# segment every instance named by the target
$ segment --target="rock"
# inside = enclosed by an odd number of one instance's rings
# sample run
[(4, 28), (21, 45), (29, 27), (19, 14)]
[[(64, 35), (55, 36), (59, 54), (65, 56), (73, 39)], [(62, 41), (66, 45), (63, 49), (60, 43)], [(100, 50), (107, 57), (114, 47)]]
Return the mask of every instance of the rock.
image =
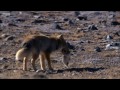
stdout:
[(90, 43), (92, 42), (88, 40), (85, 42)]
[(111, 43), (106, 45), (106, 46), (105, 50), (116, 49), (116, 50), (120, 49), (120, 42), (113, 42)]
[(8, 36), (5, 40), (5, 41), (12, 40), (16, 37), (12, 36)]
[(2, 23), (2, 20), (0, 20), (0, 23)]
[(67, 41), (67, 45), (69, 49), (73, 49), (74, 51), (75, 47), (68, 42)]
[(69, 18), (63, 18), (63, 21), (69, 21)]
[(118, 32), (112, 33), (115, 35), (120, 36), (120, 31), (116, 31)]
[(4, 30), (0, 29), (0, 32)]
[(112, 41), (111, 46), (119, 46), (120, 48), (120, 42), (113, 42)]
[(32, 16), (36, 19), (37, 19), (41, 16), (36, 15)]
[(88, 30), (98, 30), (98, 28), (93, 24), (88, 26)]
[(69, 20), (69, 24), (72, 25), (76, 24), (75, 23), (73, 20)]
[(55, 60), (52, 60), (52, 63), (57, 63), (59, 61)]
[(80, 16), (76, 17), (80, 20), (87, 20), (87, 16), (78, 15)]
[(5, 38), (9, 36), (8, 34), (3, 34), (2, 33), (1, 38)]
[(107, 17), (110, 19), (115, 18), (115, 16), (116, 15), (112, 14)]
[(24, 22), (26, 20), (24, 19), (16, 19), (16, 21), (20, 22)]
[(85, 51), (85, 49), (83, 48), (81, 48), (81, 51)]
[(44, 20), (36, 20), (31, 23), (46, 23), (46, 21)]
[(105, 20), (100, 20), (99, 23), (102, 24), (106, 24), (108, 22)]
[(2, 15), (6, 17), (12, 15), (9, 13), (2, 13)]
[(106, 38), (107, 41), (111, 41), (109, 40), (113, 39), (113, 37), (109, 35), (107, 35)]
[(75, 16), (79, 16), (80, 14), (80, 12), (78, 11), (76, 11), (74, 12)]
[(22, 15), (22, 12), (20, 10), (19, 15)]
[(85, 43), (84, 42), (84, 41), (80, 41), (79, 44)]
[(38, 15), (40, 13), (35, 12), (31, 12), (33, 16), (34, 15)]
[(101, 15), (102, 13), (98, 11), (99, 12), (94, 12), (94, 15)]
[(32, 76), (34, 79), (47, 79), (47, 76), (45, 75), (40, 74), (36, 74)]
[(8, 26), (16, 26), (17, 28), (17, 25), (13, 23), (9, 23)]
[(117, 21), (113, 21), (112, 20), (111, 25), (120, 25), (120, 23)]
[(8, 67), (8, 65), (5, 65), (1, 68), (3, 69), (7, 69)]
[(0, 61), (4, 61), (8, 59), (7, 58), (1, 57), (0, 56)]
[(95, 51), (100, 52), (101, 52), (101, 48), (99, 47), (97, 47), (96, 46)]
[(61, 27), (58, 23), (54, 23), (53, 28), (56, 29), (63, 30), (63, 28), (61, 28)]

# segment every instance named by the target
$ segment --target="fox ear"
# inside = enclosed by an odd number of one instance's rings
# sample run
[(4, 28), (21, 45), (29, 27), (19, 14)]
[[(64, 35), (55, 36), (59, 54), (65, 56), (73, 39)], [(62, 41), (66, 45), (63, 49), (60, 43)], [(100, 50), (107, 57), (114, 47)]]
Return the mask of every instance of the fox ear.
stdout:
[(58, 35), (57, 38), (62, 39), (63, 39), (63, 35), (61, 34), (62, 35)]

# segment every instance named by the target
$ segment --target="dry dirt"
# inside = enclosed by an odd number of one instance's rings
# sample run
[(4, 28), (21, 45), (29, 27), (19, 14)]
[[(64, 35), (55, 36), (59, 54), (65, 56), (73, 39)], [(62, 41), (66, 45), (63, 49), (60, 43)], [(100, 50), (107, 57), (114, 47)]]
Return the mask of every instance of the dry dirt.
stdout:
[[(109, 11), (78, 11), (80, 12), (80, 16), (87, 17), (87, 19), (83, 19), (79, 20), (78, 17), (80, 17), (75, 15), (75, 11), (0, 11), (0, 79), (119, 79), (120, 77), (120, 52), (119, 52), (115, 50), (105, 50), (105, 44), (106, 46), (109, 42), (105, 40), (105, 39), (107, 35), (111, 35), (113, 37), (112, 41), (116, 41), (120, 42), (120, 28), (119, 24), (117, 25), (111, 25), (111, 22), (114, 21), (120, 22), (120, 12), (116, 11), (117, 12)], [(65, 38), (69, 43), (75, 47), (75, 49), (71, 51), (71, 59), (69, 64), (69, 68), (66, 68), (63, 64), (61, 58), (61, 53), (59, 52), (55, 52), (51, 54), (52, 65), (55, 71), (55, 72), (51, 73), (41, 72), (34, 72), (29, 61), (28, 71), (22, 71), (22, 62), (20, 62), (16, 64), (15, 59), (15, 54), (20, 47), (22, 41), (24, 36), (31, 34), (41, 34), (41, 33), (46, 35), (63, 34)], [(98, 30), (92, 30), (88, 29), (89, 25), (93, 24), (96, 26)], [(59, 24), (62, 29), (60, 30), (55, 27), (55, 21)], [(40, 69), (39, 62), (37, 59), (36, 64), (37, 68)], [(97, 47), (98, 47), (102, 50), (99, 52), (95, 51), (96, 46)]]

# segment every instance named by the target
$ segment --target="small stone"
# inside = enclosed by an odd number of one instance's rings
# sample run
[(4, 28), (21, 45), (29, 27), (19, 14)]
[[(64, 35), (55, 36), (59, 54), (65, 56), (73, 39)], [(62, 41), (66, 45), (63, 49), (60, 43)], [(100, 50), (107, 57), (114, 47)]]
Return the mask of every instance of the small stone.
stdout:
[(11, 40), (12, 40), (16, 37), (12, 36), (10, 36), (5, 39), (6, 41)]
[(36, 19), (38, 19), (40, 17), (36, 15), (32, 16)]
[(69, 24), (72, 25), (76, 24), (75, 23), (73, 20), (69, 20)]
[(110, 44), (107, 44), (105, 50), (108, 50), (112, 49), (116, 50), (120, 49), (120, 43), (114, 42)]
[(35, 24), (40, 23), (46, 23), (46, 21), (44, 20), (36, 20), (31, 23), (37, 23)]
[(60, 27), (62, 26), (58, 25), (60, 24), (54, 23), (53, 28), (56, 29), (62, 30), (64, 29)]
[(112, 14), (107, 17), (110, 19), (111, 19), (115, 17), (115, 16), (116, 15)]
[(101, 52), (101, 48), (99, 47), (97, 47), (96, 46), (95, 51), (100, 52)]
[(19, 12), (20, 15), (22, 15), (22, 12)]
[(87, 16), (78, 15), (80, 16), (76, 17), (80, 20), (87, 20)]
[(84, 42), (84, 41), (80, 41), (79, 44), (85, 43)]
[(91, 43), (92, 42), (88, 40), (87, 43)]
[(80, 12), (78, 11), (76, 11), (74, 12), (75, 16), (79, 16), (80, 14)]
[(4, 61), (8, 59), (7, 58), (1, 57), (0, 56), (0, 61)]
[(120, 25), (120, 23), (117, 21), (113, 21), (112, 20), (111, 25)]
[(84, 47), (83, 49), (82, 47), (81, 51), (85, 51)]
[(112, 38), (113, 40), (113, 37), (109, 35), (107, 35), (106, 38), (107, 41), (111, 40)]
[(14, 70), (12, 71), (16, 73), (17, 71), (18, 70)]
[(21, 22), (25, 22), (25, 19), (16, 19), (16, 21)]
[(5, 65), (1, 68), (3, 69), (7, 69), (8, 67), (8, 65)]
[(75, 47), (74, 46), (67, 42), (67, 45), (69, 49), (73, 49), (74, 51)]
[(68, 18), (64, 18), (63, 21), (69, 21), (69, 19)]
[(0, 33), (1, 32), (4, 30), (0, 29)]
[(9, 36), (8, 34), (3, 34), (2, 33), (1, 38), (5, 38)]
[(112, 42), (111, 45), (114, 46), (120, 46), (120, 42)]
[(8, 26), (16, 26), (17, 28), (17, 25), (13, 23), (9, 23)]
[(93, 24), (88, 26), (88, 30), (98, 30), (96, 26)]
[(2, 23), (2, 20), (0, 20), (0, 23)]
[(45, 75), (40, 74), (36, 74), (32, 76), (34, 79), (47, 79), (47, 76)]
[(120, 31), (113, 33), (115, 35), (120, 36)]
[(72, 76), (76, 75), (74, 74), (76, 73), (72, 73)]
[(102, 24), (102, 23), (106, 24), (107, 21), (105, 20), (100, 20), (99, 23)]
[(2, 15), (6, 17), (12, 15), (9, 13), (2, 13)]

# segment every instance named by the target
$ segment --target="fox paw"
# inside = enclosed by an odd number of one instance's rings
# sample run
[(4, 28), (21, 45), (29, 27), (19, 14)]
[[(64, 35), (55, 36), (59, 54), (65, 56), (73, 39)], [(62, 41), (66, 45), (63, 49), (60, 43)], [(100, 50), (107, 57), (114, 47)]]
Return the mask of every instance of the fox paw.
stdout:
[(34, 72), (43, 72), (44, 74), (45, 70), (37, 70)]

